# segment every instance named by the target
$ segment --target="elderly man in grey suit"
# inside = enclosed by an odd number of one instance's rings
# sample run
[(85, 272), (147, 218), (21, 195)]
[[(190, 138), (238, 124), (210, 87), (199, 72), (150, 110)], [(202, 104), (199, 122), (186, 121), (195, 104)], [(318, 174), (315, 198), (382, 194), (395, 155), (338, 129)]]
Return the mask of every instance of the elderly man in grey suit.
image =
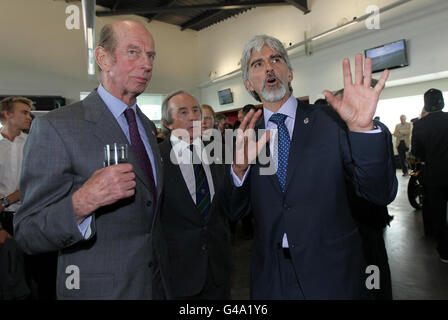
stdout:
[[(153, 38), (144, 26), (134, 21), (120, 21), (103, 27), (98, 46), (95, 51), (95, 57), (101, 72), (101, 85), (82, 101), (49, 113), (35, 120), (24, 150), (24, 160), (20, 191), (23, 196), (23, 205), (14, 218), (15, 233), (18, 242), (25, 252), (31, 254), (59, 250), (57, 281), (57, 294), (59, 299), (154, 299), (166, 297), (163, 272), (160, 267), (165, 252), (157, 216), (157, 206), (162, 188), (162, 166), (155, 135), (156, 127), (136, 106), (136, 97), (144, 91), (151, 78), (155, 51)], [(129, 144), (128, 162), (103, 168), (103, 149), (106, 144)]]

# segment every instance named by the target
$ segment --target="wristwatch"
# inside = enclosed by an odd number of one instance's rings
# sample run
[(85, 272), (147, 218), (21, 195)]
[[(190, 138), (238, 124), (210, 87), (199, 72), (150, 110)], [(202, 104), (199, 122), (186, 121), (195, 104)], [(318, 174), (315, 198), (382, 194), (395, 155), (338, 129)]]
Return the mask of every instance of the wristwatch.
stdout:
[(5, 197), (1, 199), (1, 203), (4, 208), (7, 208), (11, 204), (8, 198), (6, 197)]

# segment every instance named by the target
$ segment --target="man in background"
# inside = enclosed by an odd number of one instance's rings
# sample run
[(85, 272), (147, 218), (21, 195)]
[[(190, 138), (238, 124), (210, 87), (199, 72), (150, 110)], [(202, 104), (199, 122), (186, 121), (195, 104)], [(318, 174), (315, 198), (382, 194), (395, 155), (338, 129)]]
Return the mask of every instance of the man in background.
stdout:
[[(32, 121), (31, 112), (34, 109), (31, 100), (23, 97), (9, 97), (0, 101), (0, 120), (2, 127), (0, 133), (0, 250), (4, 251), (2, 247), (7, 239), (15, 243), (12, 239), (13, 231), (13, 216), (20, 207), (20, 199), (19, 184), (23, 155), (23, 148), (28, 135), (22, 131), (29, 129)], [(19, 266), (15, 277), (16, 282), (14, 284), (11, 278), (2, 278), (0, 282), (0, 299), (10, 299), (26, 297), (30, 292), (25, 282), (24, 256), (18, 249), (15, 255), (7, 255), (0, 260), (0, 266), (13, 265), (9, 259), (17, 259), (15, 264)], [(12, 242), (11, 246), (16, 246)]]
[(226, 129), (230, 129), (231, 127), (229, 122), (226, 116), (223, 114), (218, 113), (217, 115), (216, 113), (215, 124), (220, 131), (223, 136), (224, 136), (224, 130)]
[(396, 147), (399, 154), (400, 164), (403, 173), (403, 177), (408, 175), (408, 167), (406, 157), (406, 152), (408, 152), (410, 147), (411, 123), (406, 121), (406, 116), (401, 114), (400, 119), (400, 123), (396, 125), (393, 135), (396, 137)]
[(447, 221), (448, 179), (448, 113), (442, 111), (444, 104), (443, 96), (441, 91), (437, 89), (431, 89), (424, 93), (424, 109), (428, 114), (415, 122), (412, 134), (412, 146), (411, 153), (425, 162), (423, 173), (423, 183), (426, 197), (424, 210), (427, 211), (427, 217), (429, 221), (430, 233), (434, 235), (437, 241), (437, 249), (441, 262), (448, 263), (448, 230)]

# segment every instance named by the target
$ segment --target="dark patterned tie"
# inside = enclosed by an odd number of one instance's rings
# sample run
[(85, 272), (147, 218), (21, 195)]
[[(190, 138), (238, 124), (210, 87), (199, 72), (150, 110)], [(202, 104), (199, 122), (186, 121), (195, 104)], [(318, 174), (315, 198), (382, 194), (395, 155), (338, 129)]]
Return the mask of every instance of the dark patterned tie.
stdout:
[(148, 156), (147, 152), (140, 135), (137, 124), (134, 110), (128, 107), (124, 113), (124, 114), (128, 124), (131, 144), (133, 150), (137, 156), (138, 161), (146, 176), (149, 183), (151, 193), (154, 195), (155, 202), (157, 198), (157, 192), (154, 179), (151, 163)]
[(194, 172), (195, 176), (196, 188), (196, 205), (201, 214), (202, 218), (205, 219), (209, 213), (209, 210), (211, 206), (211, 202), (210, 191), (209, 186), (204, 168), (200, 159), (196, 151), (195, 150), (194, 145), (190, 145), (190, 150), (192, 151), (193, 167)]
[(278, 131), (278, 163), (277, 176), (281, 186), (283, 193), (285, 190), (287, 171), (288, 160), (290, 144), (290, 138), (288, 130), (284, 122), (287, 117), (285, 114), (277, 113), (271, 116), (269, 120), (277, 125)]

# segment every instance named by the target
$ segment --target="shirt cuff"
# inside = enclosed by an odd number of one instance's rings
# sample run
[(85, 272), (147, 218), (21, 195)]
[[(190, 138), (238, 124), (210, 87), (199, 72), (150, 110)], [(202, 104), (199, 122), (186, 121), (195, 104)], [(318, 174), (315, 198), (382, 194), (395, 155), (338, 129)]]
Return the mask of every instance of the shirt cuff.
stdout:
[(250, 169), (250, 166), (249, 166), (244, 175), (242, 179), (240, 180), (238, 176), (234, 173), (232, 166), (230, 166), (231, 175), (233, 179), (234, 185), (237, 187), (241, 187), (243, 184), (245, 180)]
[(81, 222), (78, 226), (78, 228), (80, 232), (84, 239), (88, 239), (90, 237), (91, 233), (91, 227), (90, 227), (92, 219), (92, 216), (89, 216)]

